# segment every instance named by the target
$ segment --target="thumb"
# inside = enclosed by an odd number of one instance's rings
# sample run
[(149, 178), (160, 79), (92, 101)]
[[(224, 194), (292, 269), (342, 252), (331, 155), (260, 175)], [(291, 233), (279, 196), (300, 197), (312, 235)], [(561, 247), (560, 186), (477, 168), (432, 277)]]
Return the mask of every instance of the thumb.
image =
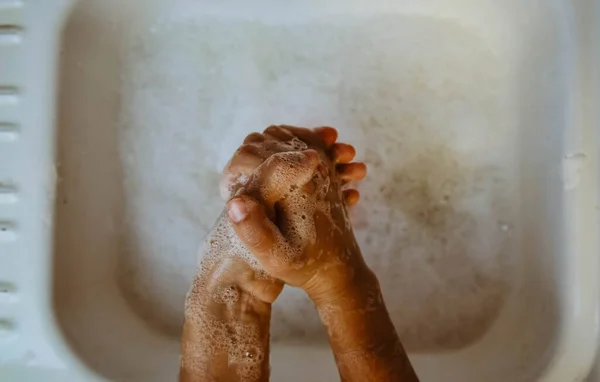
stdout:
[(254, 255), (263, 268), (273, 276), (277, 277), (278, 272), (284, 264), (286, 256), (282, 252), (287, 248), (286, 241), (282, 234), (275, 224), (268, 217), (264, 207), (251, 197), (244, 195), (233, 197), (228, 203), (227, 208), (228, 214), (232, 225), (237, 235), (246, 248)]

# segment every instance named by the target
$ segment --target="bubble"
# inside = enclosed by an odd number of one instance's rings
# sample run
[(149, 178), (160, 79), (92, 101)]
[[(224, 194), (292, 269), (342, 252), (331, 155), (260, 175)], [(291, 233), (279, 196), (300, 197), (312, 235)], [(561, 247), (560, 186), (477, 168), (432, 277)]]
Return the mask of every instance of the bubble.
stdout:
[(252, 359), (256, 356), (255, 355), (254, 353), (250, 351), (246, 351), (244, 354), (244, 357)]
[(510, 224), (503, 222), (499, 222), (498, 224), (501, 231), (506, 232), (510, 232), (512, 230), (512, 226)]

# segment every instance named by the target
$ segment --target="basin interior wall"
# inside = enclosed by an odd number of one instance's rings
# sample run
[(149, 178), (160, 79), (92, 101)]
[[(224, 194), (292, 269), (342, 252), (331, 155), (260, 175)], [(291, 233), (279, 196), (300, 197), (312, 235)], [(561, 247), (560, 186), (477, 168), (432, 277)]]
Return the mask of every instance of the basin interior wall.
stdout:
[[(564, 162), (580, 160), (572, 145), (574, 95), (577, 91), (575, 31), (573, 21), (578, 10), (568, 1), (507, 0), (399, 1), (260, 2), (83, 0), (74, 2), (61, 34), (56, 151), (57, 190), (54, 227), (54, 306), (62, 332), (76, 355), (99, 375), (112, 380), (165, 381), (177, 374), (183, 302), (197, 263), (197, 248), (223, 207), (217, 188), (219, 172), (246, 135), (272, 124), (338, 127), (340, 139), (356, 146), (358, 157), (369, 165), (369, 175), (358, 186), (363, 199), (350, 215), (366, 259), (379, 277), (390, 314), (422, 380), (459, 381), (530, 381), (544, 373), (554, 359), (573, 310), (565, 206), (566, 191), (575, 180), (563, 176)], [(338, 375), (315, 309), (301, 292), (287, 287), (273, 309), (271, 365), (274, 380), (333, 381)]]

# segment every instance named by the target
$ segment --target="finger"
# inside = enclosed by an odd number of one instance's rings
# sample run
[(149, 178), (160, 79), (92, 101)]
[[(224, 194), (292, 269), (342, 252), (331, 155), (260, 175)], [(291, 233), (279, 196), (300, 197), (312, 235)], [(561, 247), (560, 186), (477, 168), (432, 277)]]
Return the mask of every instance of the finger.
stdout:
[(325, 148), (326, 146), (325, 142), (317, 133), (310, 129), (302, 127), (298, 127), (286, 125), (279, 126), (283, 128), (292, 134), (299, 139), (303, 141), (307, 144), (316, 146), (321, 148)]
[(264, 141), (265, 139), (265, 137), (261, 134), (257, 132), (253, 132), (246, 137), (243, 143), (245, 144), (252, 143), (259, 143)]
[(266, 134), (273, 137), (278, 140), (285, 141), (287, 141), (293, 139), (294, 137), (290, 132), (283, 128), (279, 126), (278, 126), (273, 125), (268, 127), (264, 130), (264, 134)]
[(280, 200), (289, 193), (290, 189), (294, 187), (301, 187), (312, 180), (316, 168), (321, 163), (320, 158), (316, 151), (312, 150), (306, 150), (302, 152), (287, 152), (275, 154), (268, 158), (257, 170), (258, 182), (261, 186), (259, 189), (261, 201), (265, 203), (268, 208), (272, 208), (276, 202)]
[(254, 255), (263, 268), (274, 276), (277, 274), (277, 270), (281, 267), (281, 263), (285, 256), (278, 253), (286, 242), (282, 234), (272, 221), (268, 218), (264, 207), (251, 197), (245, 195), (235, 197), (228, 202), (227, 207), (228, 214), (232, 225), (237, 235), (246, 248)]
[(338, 133), (336, 129), (332, 127), (324, 126), (322, 127), (318, 127), (313, 129), (314, 132), (320, 137), (327, 147), (333, 145), (336, 141), (338, 137)]
[(246, 144), (239, 148), (224, 169), (219, 184), (220, 196), (225, 200), (229, 199), (232, 190), (232, 186), (239, 180), (242, 175), (249, 176), (263, 161), (261, 154), (255, 146)]
[(344, 164), (340, 164), (336, 165), (336, 170), (343, 181), (347, 182), (360, 180), (364, 178), (367, 172), (367, 168), (365, 164), (360, 162), (354, 162), (352, 163)]
[(234, 159), (242, 157), (253, 156), (261, 157), (261, 150), (260, 145), (256, 145), (251, 143), (245, 143), (236, 150), (232, 158)]
[(341, 143), (337, 143), (332, 146), (332, 150), (334, 162), (339, 163), (348, 163), (356, 156), (356, 152), (353, 146), (347, 144)]
[(343, 192), (344, 199), (347, 205), (350, 206), (357, 204), (360, 198), (360, 193), (355, 189), (348, 189)]

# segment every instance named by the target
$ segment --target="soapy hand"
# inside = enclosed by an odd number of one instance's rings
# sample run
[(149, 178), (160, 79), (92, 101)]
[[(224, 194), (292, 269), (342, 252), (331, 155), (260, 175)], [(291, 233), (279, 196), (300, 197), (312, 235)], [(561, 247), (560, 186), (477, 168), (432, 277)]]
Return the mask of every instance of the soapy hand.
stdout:
[[(269, 374), (269, 327), (272, 302), (276, 299), (283, 287), (282, 283), (267, 273), (238, 238), (226, 213), (218, 218), (213, 230), (206, 237), (200, 256), (200, 266), (186, 299), (185, 318), (182, 335), (182, 352), (180, 374), (180, 381), (267, 381)], [(283, 152), (274, 154), (256, 168), (241, 190), (270, 210), (293, 188), (302, 187), (311, 181), (317, 168), (321, 162), (318, 154), (313, 150)]]
[[(348, 163), (355, 157), (355, 150), (351, 145), (336, 142), (338, 135), (336, 129), (329, 127), (319, 127), (312, 129), (282, 125), (267, 127), (263, 133), (252, 133), (246, 137), (242, 146), (236, 151), (223, 171), (220, 184), (221, 195), (225, 199), (229, 199), (231, 194), (243, 187), (246, 196), (252, 195), (255, 200), (265, 206), (267, 215), (273, 219), (276, 213), (275, 208), (279, 208), (288, 203), (280, 200), (285, 198), (289, 192), (288, 187), (298, 188), (295, 182), (302, 178), (300, 168), (303, 164), (296, 163), (294, 168), (286, 170), (283, 158), (295, 158), (288, 153), (304, 152), (310, 154), (315, 151), (319, 156), (310, 158), (320, 159), (321, 180), (330, 184), (328, 176), (334, 174), (338, 179), (338, 185), (361, 179), (366, 175), (366, 166), (362, 163)], [(253, 277), (253, 283), (249, 287), (256, 292), (258, 297), (270, 303), (274, 301), (284, 286), (277, 277)], [(360, 198), (356, 189), (346, 189), (341, 193), (346, 205), (356, 204)], [(305, 187), (315, 187), (315, 180), (312, 173), (304, 176), (312, 177)], [(277, 187), (283, 187), (286, 189), (274, 191)], [(337, 207), (336, 212), (342, 211)], [(282, 213), (281, 220), (285, 217)], [(329, 245), (335, 246), (336, 242)], [(265, 271), (269, 272), (260, 264)]]
[[(343, 190), (343, 185), (350, 181), (362, 179), (366, 173), (366, 166), (362, 163), (348, 163), (354, 158), (354, 149), (348, 145), (334, 143), (338, 133), (333, 128), (323, 128), (313, 131), (306, 129), (287, 126), (272, 126), (262, 135), (250, 135), (227, 167), (225, 180), (222, 185), (236, 194), (228, 203), (228, 213), (235, 230), (244, 244), (256, 258), (262, 267), (272, 276), (290, 285), (304, 288), (313, 299), (324, 300), (337, 293), (351, 280), (363, 274), (368, 276), (370, 272), (364, 262), (350, 225), (345, 206), (357, 203), (359, 194), (356, 190)], [(254, 142), (266, 143), (273, 151), (282, 148), (282, 144), (312, 150), (319, 155), (320, 160), (311, 179), (306, 183), (282, 191), (277, 202), (264, 204), (244, 186), (236, 187), (236, 181), (264, 158), (264, 151), (255, 149)]]

